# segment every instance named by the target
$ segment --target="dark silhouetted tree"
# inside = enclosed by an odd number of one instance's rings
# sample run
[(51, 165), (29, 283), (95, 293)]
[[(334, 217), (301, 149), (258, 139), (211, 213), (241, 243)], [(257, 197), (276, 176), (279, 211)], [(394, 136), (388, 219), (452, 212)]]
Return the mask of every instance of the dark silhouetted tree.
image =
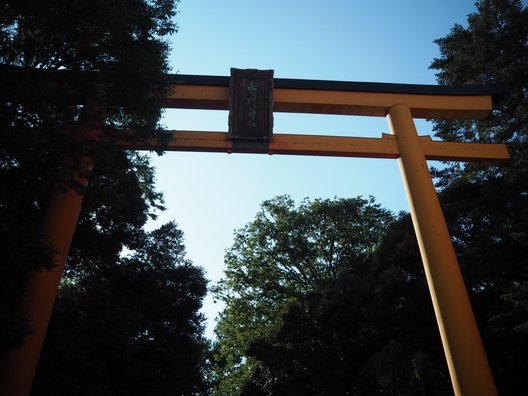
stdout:
[(267, 337), (252, 341), (246, 353), (259, 362), (252, 376), (244, 383), (242, 395), (354, 395), (377, 394), (400, 395), (450, 395), (449, 379), (438, 332), (421, 264), (416, 240), (410, 231), (408, 215), (403, 216), (388, 227), (386, 235), (375, 255), (371, 256), (367, 269), (358, 273), (352, 270), (341, 274), (338, 278), (326, 280), (317, 289), (306, 294), (289, 305), (283, 313), (280, 327)]
[(528, 10), (519, 0), (481, 0), (476, 3), (477, 11), (469, 15), (467, 28), (456, 24), (447, 36), (436, 41), (440, 49), (440, 57), (432, 62), (431, 68), (437, 70), (438, 81), (442, 84), (470, 84), (503, 83), (506, 89), (504, 96), (487, 120), (458, 122), (444, 121), (435, 123), (436, 134), (444, 140), (455, 141), (500, 142), (507, 143), (512, 159), (506, 164), (492, 166), (484, 164), (451, 165), (436, 173), (442, 190), (441, 199), (459, 257), (465, 279), (500, 393), (515, 395), (522, 385), (521, 367), (526, 366), (528, 353), (528, 313), (527, 309), (528, 259), (525, 253), (528, 247)]
[[(90, 155), (95, 164), (88, 191), (78, 191), (84, 194), (83, 208), (66, 267), (34, 394), (195, 394), (204, 389), (202, 379), (204, 343), (198, 310), (205, 291), (205, 281), (201, 270), (184, 259), (181, 233), (171, 224), (147, 234), (142, 230), (147, 220), (163, 207), (162, 195), (154, 189), (154, 172), (146, 156), (116, 149), (110, 144), (85, 140), (86, 127), (98, 124), (100, 133), (133, 132), (136, 139), (155, 137), (167, 84), (169, 36), (176, 31), (175, 17), (177, 0), (124, 1), (120, 0), (70, 1), (19, 1), (0, 4), (0, 258), (0, 341), (3, 346), (20, 345), (30, 329), (27, 322), (15, 313), (31, 271), (48, 267), (50, 249), (39, 242), (39, 224), (58, 174), (75, 170), (77, 156)], [(71, 165), (65, 166), (64, 157), (69, 157)]]
[(206, 292), (206, 282), (202, 270), (186, 260), (182, 232), (171, 222), (154, 231), (138, 235), (131, 246), (134, 250), (116, 261), (112, 258), (98, 260), (88, 273), (64, 279), (46, 341), (33, 391), (34, 395), (100, 395), (109, 394), (146, 395), (186, 395), (205, 394), (206, 386), (204, 378), (205, 360), (208, 344), (203, 335), (203, 318), (199, 311)]
[[(99, 241), (92, 240), (98, 251), (118, 257), (126, 237), (141, 227), (154, 209), (162, 205), (161, 195), (154, 190), (151, 171), (145, 157), (124, 153), (103, 145), (97, 146), (80, 141), (83, 126), (94, 122), (95, 115), (100, 119), (102, 129), (130, 129), (137, 132), (138, 137), (152, 135), (161, 114), (160, 101), (165, 91), (164, 76), (168, 70), (167, 59), (168, 49), (167, 36), (176, 30), (174, 19), (176, 1), (163, 0), (134, 2), (102, 0), (87, 2), (22, 0), (14, 2), (4, 2), (0, 7), (0, 175), (0, 302), (0, 341), (3, 346), (19, 345), (29, 329), (28, 324), (16, 314), (16, 308), (24, 291), (27, 278), (32, 271), (49, 266), (49, 250), (38, 239), (39, 225), (49, 194), (52, 189), (66, 154), (75, 159), (78, 155), (91, 154), (96, 164), (91, 182), (97, 193), (95, 201), (87, 200), (77, 244), (90, 243), (79, 241), (84, 232), (100, 236)], [(87, 100), (97, 104), (97, 114), (88, 114), (86, 110)]]

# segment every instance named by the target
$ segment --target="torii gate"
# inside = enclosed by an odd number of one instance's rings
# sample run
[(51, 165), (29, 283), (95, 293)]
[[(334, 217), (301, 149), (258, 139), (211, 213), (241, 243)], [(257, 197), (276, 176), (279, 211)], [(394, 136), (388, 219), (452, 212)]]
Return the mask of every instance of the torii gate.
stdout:
[[(483, 119), (493, 110), (494, 98), (502, 93), (498, 86), (442, 86), (302, 80), (273, 78), (273, 71), (240, 70), (232, 69), (231, 77), (184, 75), (171, 76), (171, 91), (166, 100), (166, 107), (217, 110), (230, 110), (229, 132), (181, 131), (165, 131), (168, 141), (164, 146), (154, 141), (139, 143), (120, 134), (114, 143), (123, 149), (249, 153), (384, 158), (398, 159), (444, 350), (455, 394), (467, 396), (497, 395), (494, 382), (453, 247), (426, 160), (473, 161), (498, 162), (509, 160), (509, 155), (505, 144), (460, 143), (433, 141), (429, 136), (419, 137), (412, 118), (445, 119)], [(29, 395), (57, 292), (82, 204), (82, 197), (72, 189), (66, 191), (57, 189), (52, 196), (43, 221), (43, 237), (58, 251), (53, 258), (56, 265), (49, 271), (41, 271), (32, 278), (20, 313), (29, 319), (34, 330), (21, 349), (12, 349), (3, 354), (0, 363), (0, 394), (6, 396), (25, 396)], [(281, 112), (356, 115), (386, 117), (392, 134), (374, 138), (272, 134), (273, 111)], [(86, 175), (78, 175), (78, 181), (87, 186)], [(91, 170), (91, 161), (86, 159), (83, 170)]]

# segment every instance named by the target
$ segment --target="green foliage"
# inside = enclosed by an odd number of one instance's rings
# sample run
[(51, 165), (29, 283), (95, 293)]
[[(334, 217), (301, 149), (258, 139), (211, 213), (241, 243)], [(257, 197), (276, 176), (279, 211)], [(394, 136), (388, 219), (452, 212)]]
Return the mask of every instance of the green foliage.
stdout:
[(482, 0), (476, 3), (477, 12), (469, 15), (467, 28), (456, 25), (447, 36), (436, 41), (440, 49), (441, 57), (433, 61), (431, 68), (438, 70), (438, 81), (443, 84), (478, 84), (494, 82), (504, 83), (507, 89), (504, 96), (490, 116), (484, 121), (436, 122), (435, 128), (438, 136), (446, 140), (459, 141), (506, 142), (512, 158), (507, 164), (492, 166), (480, 164), (469, 164), (463, 167), (451, 166), (436, 172), (442, 192), (441, 199), (460, 260), (492, 368), (501, 394), (515, 394), (522, 385), (521, 367), (525, 367), (528, 354), (526, 331), (527, 304), (525, 288), (528, 281), (528, 262), (525, 252), (528, 246), (528, 11), (518, 0)]
[[(528, 10), (522, 7), (521, 2), (516, 0), (482, 0), (476, 3), (478, 12), (468, 15), (468, 28), (456, 24), (446, 37), (435, 40), (440, 50), (441, 56), (433, 61), (430, 68), (438, 70), (437, 76), (439, 84), (483, 84), (496, 83), (505, 84), (505, 93), (490, 116), (480, 121), (435, 121), (437, 136), (450, 141), (476, 141), (509, 143), (509, 148), (514, 157), (512, 163), (505, 167), (497, 168), (503, 173), (513, 168), (514, 173), (519, 160), (517, 156), (526, 152), (525, 148), (528, 123), (528, 108), (526, 86), (528, 75), (528, 47), (526, 43), (528, 36)], [(479, 175), (480, 166), (472, 164), (464, 168), (466, 176), (474, 178), (485, 177), (486, 173)]]
[[(118, 261), (123, 249), (133, 250), (139, 242), (137, 240), (143, 233), (142, 228), (149, 216), (157, 208), (162, 208), (162, 195), (154, 190), (154, 169), (148, 162), (148, 158), (134, 153), (117, 152), (112, 156), (104, 157), (95, 163), (93, 174), (83, 200), (83, 209), (80, 216), (66, 269), (66, 275), (73, 279), (89, 275), (93, 271), (97, 271), (95, 260)], [(151, 203), (149, 197), (157, 196)]]
[(255, 220), (236, 233), (233, 246), (226, 254), (225, 278), (214, 288), (215, 297), (226, 304), (216, 328), (218, 339), (215, 352), (217, 382), (216, 394), (239, 394), (242, 381), (250, 375), (255, 366), (255, 361), (247, 356), (246, 350), (254, 340), (264, 338), (271, 334), (281, 323), (280, 312), (291, 302), (295, 301), (306, 293), (314, 290), (327, 279), (334, 279), (344, 272), (364, 273), (372, 254), (381, 240), (385, 227), (392, 219), (392, 215), (372, 200), (368, 201), (360, 198), (346, 199), (303, 201), (297, 208), (289, 196), (280, 196), (263, 203), (261, 211), (257, 214)]
[(203, 336), (203, 318), (199, 312), (202, 300), (206, 293), (206, 281), (201, 269), (192, 265), (185, 257), (182, 232), (171, 222), (154, 231), (137, 235), (133, 251), (116, 262), (114, 258), (102, 256), (94, 260), (90, 273), (76, 278), (64, 277), (53, 319), (51, 323), (32, 394), (77, 395), (113, 395), (117, 394), (138, 395), (152, 394), (161, 395), (193, 395), (205, 392), (203, 373), (205, 352), (208, 346)]
[[(161, 114), (161, 100), (166, 92), (168, 36), (176, 31), (175, 17), (177, 0), (106, 0), (84, 1), (47, 0), (37, 2), (22, 0), (0, 4), (0, 184), (0, 301), (0, 341), (3, 346), (19, 345), (29, 330), (28, 324), (15, 313), (31, 271), (50, 266), (49, 249), (39, 241), (39, 225), (51, 189), (65, 187), (58, 174), (67, 175), (78, 167), (75, 158), (89, 155), (95, 164), (87, 191), (78, 191), (84, 195), (83, 207), (62, 282), (33, 393), (66, 395), (151, 394), (198, 394), (204, 392), (205, 343), (199, 307), (207, 289), (202, 270), (185, 260), (182, 233), (172, 223), (148, 234), (143, 231), (145, 222), (163, 207), (162, 195), (154, 189), (154, 172), (146, 156), (123, 152), (105, 144), (83, 141), (87, 132), (135, 132), (137, 139), (153, 137)], [(73, 164), (66, 166), (65, 157)]]
[[(149, 130), (156, 126), (160, 113), (159, 100), (164, 91), (164, 75), (167, 71), (168, 44), (163, 38), (177, 30), (174, 21), (176, 0), (133, 1), (114, 0), (80, 1), (50, 0), (37, 2), (24, 0), (2, 4), (0, 21), (1, 33), (0, 62), (3, 66), (8, 89), (2, 96), (10, 96), (3, 104), (3, 113), (23, 124), (50, 128), (76, 120), (79, 114), (79, 107), (66, 101), (72, 97), (96, 98), (103, 107), (107, 125)], [(67, 84), (56, 86), (48, 84), (63, 81), (65, 77)], [(40, 83), (47, 84), (48, 89), (43, 89)]]
[(259, 361), (259, 365), (244, 385), (242, 395), (354, 395), (377, 394), (400, 395), (447, 395), (450, 391), (447, 371), (418, 252), (409, 217), (405, 215), (389, 226), (383, 241), (366, 270), (358, 273), (352, 269), (320, 284), (318, 288), (290, 304), (283, 313), (280, 327), (268, 337), (254, 341), (248, 348), (248, 354)]
[[(176, 1), (162, 0), (144, 1), (24, 1), (4, 2), (0, 5), (0, 136), (0, 255), (2, 259), (0, 265), (0, 344), (5, 345), (19, 345), (30, 326), (15, 313), (31, 271), (51, 266), (49, 258), (50, 249), (39, 241), (39, 224), (50, 192), (57, 181), (59, 171), (68, 173), (63, 160), (67, 153), (71, 160), (79, 155), (89, 153), (96, 164), (91, 182), (93, 188), (85, 200), (85, 209), (75, 243), (100, 255), (117, 258), (120, 252), (155, 209), (162, 207), (162, 196), (154, 190), (153, 173), (145, 157), (125, 154), (108, 146), (95, 147), (78, 139), (81, 132), (99, 122), (101, 128), (133, 128), (141, 136), (151, 135), (161, 115), (160, 100), (165, 90), (164, 75), (168, 70), (166, 37), (177, 29), (174, 20)], [(89, 254), (83, 258), (80, 247), (76, 257), (70, 259), (68, 271), (88, 271), (92, 259)], [(72, 169), (78, 165), (73, 160)]]

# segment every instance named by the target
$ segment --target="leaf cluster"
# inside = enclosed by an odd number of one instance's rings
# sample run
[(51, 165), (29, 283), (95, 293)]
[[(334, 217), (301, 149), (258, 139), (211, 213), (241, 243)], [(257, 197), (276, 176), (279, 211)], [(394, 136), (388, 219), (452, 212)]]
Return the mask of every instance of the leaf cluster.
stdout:
[(528, 118), (528, 8), (515, 0), (481, 0), (476, 3), (477, 11), (469, 15), (467, 28), (456, 25), (446, 37), (436, 40), (441, 56), (433, 61), (431, 68), (438, 70), (438, 79), (441, 84), (479, 84), (498, 82), (505, 84), (506, 91), (487, 120), (457, 122), (447, 121), (435, 122), (436, 135), (449, 141), (490, 142), (506, 143), (512, 159), (507, 164), (491, 166), (486, 164), (468, 164), (462, 167), (450, 164), (435, 173), (442, 189), (440, 196), (466, 282), (499, 390), (500, 394), (515, 394), (521, 385), (518, 367), (525, 366), (528, 353), (526, 338), (526, 295), (523, 291), (528, 283), (528, 262), (524, 253), (528, 246)]
[(74, 277), (66, 276), (63, 280), (41, 360), (40, 367), (33, 389), (33, 394), (81, 395), (114, 394), (143, 395), (153, 393), (160, 395), (184, 394), (189, 395), (205, 392), (204, 372), (207, 343), (203, 336), (203, 318), (199, 311), (208, 287), (202, 269), (191, 264), (185, 257), (183, 234), (174, 223), (168, 223), (156, 230), (136, 236), (135, 249), (115, 261), (112, 257), (101, 256), (93, 261), (97, 264), (89, 273)]
[(227, 251), (225, 277), (212, 289), (216, 297), (227, 305), (221, 314), (216, 329), (218, 340), (215, 352), (217, 363), (217, 394), (237, 394), (243, 381), (255, 367), (255, 361), (247, 355), (246, 350), (254, 340), (264, 338), (271, 334), (281, 323), (281, 312), (287, 306), (329, 279), (335, 279), (341, 274), (348, 271), (359, 274), (364, 272), (371, 256), (380, 242), (385, 228), (392, 219), (392, 215), (373, 201), (362, 198), (304, 201), (297, 207), (289, 196), (279, 196), (262, 204), (261, 211), (256, 215), (255, 220), (236, 233), (233, 246)]
[(160, 114), (160, 101), (166, 89), (164, 74), (168, 71), (167, 57), (169, 47), (165, 37), (175, 32), (177, 27), (174, 21), (176, 0), (130, 1), (97, 0), (92, 2), (53, 0), (36, 2), (24, 0), (4, 3), (1, 10), (0, 61), (7, 90), (3, 90), (2, 95), (4, 100), (2, 112), (26, 126), (57, 129), (58, 124), (64, 126), (78, 119), (80, 107), (87, 98), (97, 101), (104, 110), (107, 125), (141, 130), (146, 133), (157, 125)]
[[(205, 394), (204, 380), (208, 345), (203, 336), (203, 318), (199, 311), (207, 287), (203, 271), (185, 259), (183, 234), (171, 223), (147, 234), (143, 229), (147, 219), (163, 208), (163, 197), (155, 188), (154, 170), (147, 157), (115, 149), (111, 144), (93, 144), (94, 132), (134, 132), (137, 139), (152, 137), (161, 116), (161, 102), (166, 92), (168, 37), (178, 29), (174, 21), (177, 0), (87, 1), (46, 0), (38, 2), (22, 0), (0, 4), (0, 184), (0, 276), (0, 341), (3, 346), (20, 345), (31, 326), (15, 312), (32, 271), (52, 266), (49, 256), (52, 249), (41, 242), (39, 225), (51, 191), (74, 187), (83, 197), (83, 209), (72, 245), (33, 390), (34, 394), (82, 395), (129, 394)], [(90, 176), (90, 186), (86, 191), (68, 181), (81, 170), (78, 158), (88, 158), (95, 164)]]
[(449, 395), (449, 382), (429, 297), (409, 217), (403, 215), (387, 228), (387, 233), (375, 254), (370, 257), (370, 266), (359, 274), (352, 269), (345, 272), (335, 279), (329, 279), (287, 307), (282, 314), (282, 323), (269, 337), (254, 341), (246, 352), (260, 363), (253, 374), (243, 385), (242, 395), (312, 394), (331, 395), (337, 394), (350, 395), (377, 394), (406, 395)]
[(145, 1), (73, 1), (49, 0), (37, 2), (23, 0), (14, 2), (3, 2), (0, 6), (0, 158), (0, 254), (0, 300), (0, 342), (4, 345), (19, 345), (30, 328), (23, 318), (18, 317), (16, 310), (31, 271), (51, 266), (49, 256), (53, 249), (41, 242), (39, 225), (52, 189), (79, 186), (68, 181), (79, 168), (78, 158), (89, 155), (96, 164), (91, 179), (92, 189), (87, 193), (75, 243), (77, 247), (66, 272), (88, 273), (96, 257), (117, 260), (124, 245), (130, 244), (149, 216), (155, 216), (155, 209), (162, 209), (162, 195), (154, 190), (154, 173), (146, 157), (124, 153), (107, 145), (95, 145), (84, 140), (87, 130), (110, 128), (132, 128), (150, 136), (161, 115), (160, 101), (166, 86), (164, 78), (167, 69), (168, 35), (176, 31), (174, 19), (176, 1), (161, 0)]

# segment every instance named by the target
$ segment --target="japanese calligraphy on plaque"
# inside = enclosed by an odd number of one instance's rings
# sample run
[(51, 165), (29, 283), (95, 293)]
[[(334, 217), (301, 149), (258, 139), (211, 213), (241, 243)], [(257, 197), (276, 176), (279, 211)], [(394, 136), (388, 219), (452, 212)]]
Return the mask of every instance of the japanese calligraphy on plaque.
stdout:
[(273, 70), (256, 70), (252, 69), (244, 70), (231, 68), (229, 128), (228, 138), (235, 140), (271, 140), (273, 127)]

